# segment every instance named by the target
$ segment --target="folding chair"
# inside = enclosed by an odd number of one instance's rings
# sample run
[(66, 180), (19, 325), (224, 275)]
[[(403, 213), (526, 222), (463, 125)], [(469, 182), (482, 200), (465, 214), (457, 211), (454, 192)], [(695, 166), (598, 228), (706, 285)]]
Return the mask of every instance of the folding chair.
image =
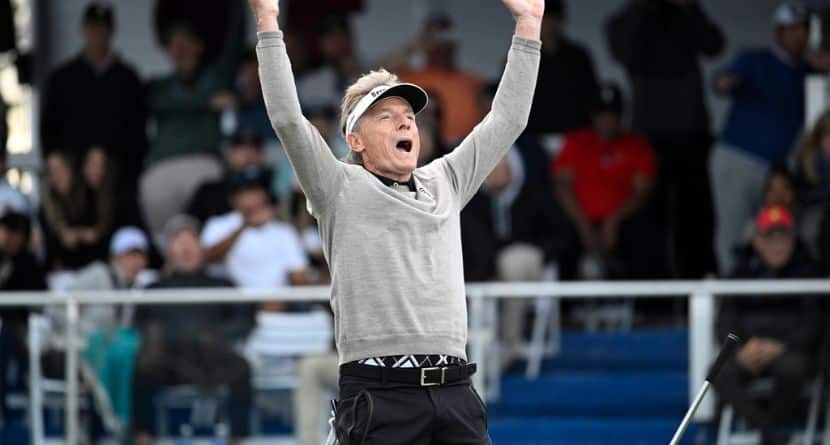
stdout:
[[(734, 407), (728, 405), (723, 408), (720, 420), (717, 445), (754, 445), (760, 443), (760, 432), (744, 428), (739, 431), (733, 431), (733, 424), (737, 420)], [(824, 389), (824, 377), (819, 377), (805, 387), (804, 394), (808, 401), (808, 414), (804, 429), (800, 434), (801, 445), (814, 445), (815, 441), (822, 396)], [(768, 396), (771, 392), (773, 383), (771, 379), (762, 379), (752, 385), (749, 390), (753, 398), (762, 398)], [(830, 445), (830, 438), (825, 430), (824, 445)]]

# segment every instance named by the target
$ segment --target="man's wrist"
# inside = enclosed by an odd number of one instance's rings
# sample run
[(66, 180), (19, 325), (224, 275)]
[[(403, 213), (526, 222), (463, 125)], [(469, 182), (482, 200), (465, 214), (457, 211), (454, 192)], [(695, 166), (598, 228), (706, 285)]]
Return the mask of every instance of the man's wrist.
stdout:
[(537, 17), (520, 17), (515, 18), (516, 23), (515, 34), (518, 37), (533, 40), (540, 40), (541, 36), (541, 19)]
[(265, 8), (254, 11), (254, 14), (256, 22), (257, 32), (264, 32), (279, 31), (277, 16), (278, 13), (276, 9)]

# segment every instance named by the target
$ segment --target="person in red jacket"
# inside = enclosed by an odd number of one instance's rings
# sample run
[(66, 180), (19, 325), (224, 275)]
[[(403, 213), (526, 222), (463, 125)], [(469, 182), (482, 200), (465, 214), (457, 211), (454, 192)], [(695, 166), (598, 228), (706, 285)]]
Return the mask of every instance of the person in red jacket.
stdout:
[[(616, 85), (608, 84), (602, 86), (595, 104), (592, 108), (592, 127), (568, 133), (562, 149), (551, 165), (555, 183), (556, 195), (577, 233), (580, 243), (571, 256), (585, 264), (590, 263), (584, 260), (591, 257), (591, 264), (600, 266), (600, 271), (588, 272), (585, 266), (579, 275), (614, 278), (647, 278), (661, 275), (654, 266), (666, 263), (655, 259), (662, 253), (652, 229), (647, 227), (653, 223), (643, 216), (656, 176), (655, 158), (651, 148), (645, 139), (630, 132), (622, 125), (623, 107), (622, 93)], [(563, 273), (568, 276), (567, 265), (563, 264)]]

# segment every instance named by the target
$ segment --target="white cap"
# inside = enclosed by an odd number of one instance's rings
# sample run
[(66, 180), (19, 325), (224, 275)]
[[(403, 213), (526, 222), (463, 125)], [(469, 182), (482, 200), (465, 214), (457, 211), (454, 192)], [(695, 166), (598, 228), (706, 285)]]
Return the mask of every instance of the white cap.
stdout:
[(422, 88), (414, 84), (408, 83), (401, 83), (394, 85), (383, 85), (376, 87), (360, 99), (346, 119), (344, 133), (348, 134), (352, 132), (356, 123), (362, 116), (375, 102), (388, 97), (400, 97), (408, 102), (411, 106), (415, 114), (421, 111), (428, 103), (428, 95)]
[(145, 234), (139, 228), (130, 226), (119, 229), (113, 236), (110, 245), (110, 256), (117, 256), (122, 255), (131, 251), (141, 251), (146, 253), (148, 250), (148, 240)]
[(778, 27), (794, 25), (807, 22), (809, 13), (806, 7), (802, 3), (795, 1), (786, 1), (779, 4), (775, 10), (773, 16), (773, 24)]

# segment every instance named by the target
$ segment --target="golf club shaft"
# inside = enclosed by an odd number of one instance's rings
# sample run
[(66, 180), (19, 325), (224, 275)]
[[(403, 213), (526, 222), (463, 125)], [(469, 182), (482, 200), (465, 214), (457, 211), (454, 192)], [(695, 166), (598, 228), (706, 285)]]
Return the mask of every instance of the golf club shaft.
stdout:
[(709, 389), (711, 385), (707, 379), (703, 384), (693, 402), (687, 411), (686, 414), (671, 440), (670, 445), (678, 445), (680, 442), (688, 426), (691, 422), (694, 416), (694, 415)]

